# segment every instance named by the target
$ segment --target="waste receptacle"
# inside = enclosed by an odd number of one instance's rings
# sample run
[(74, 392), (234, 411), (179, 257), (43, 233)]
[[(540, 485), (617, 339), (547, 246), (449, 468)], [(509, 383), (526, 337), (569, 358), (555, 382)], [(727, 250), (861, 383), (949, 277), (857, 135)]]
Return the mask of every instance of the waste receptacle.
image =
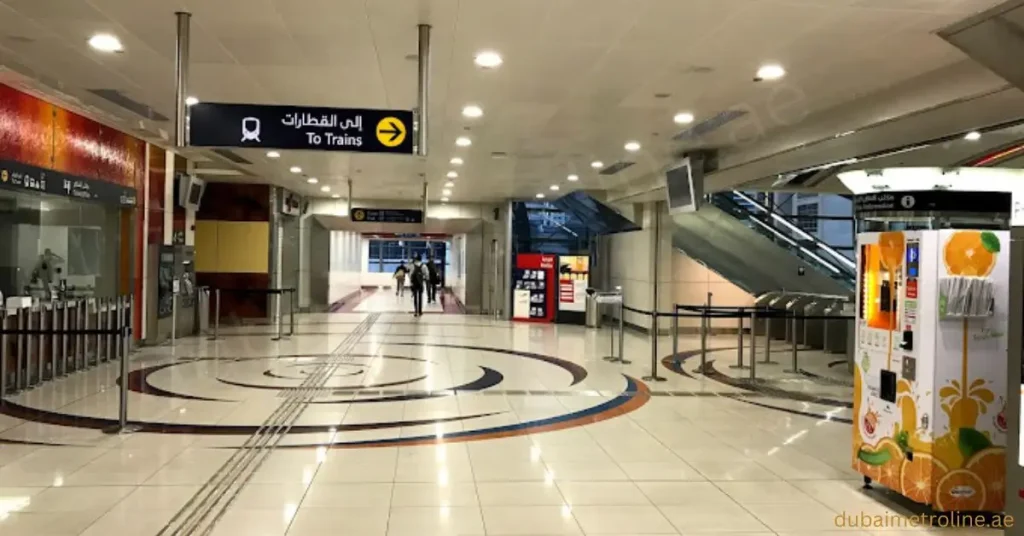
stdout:
[(196, 309), (198, 332), (200, 335), (205, 334), (209, 331), (210, 315), (210, 291), (209, 287), (199, 287), (197, 290), (197, 302)]
[(600, 304), (597, 303), (596, 294), (594, 293), (588, 293), (585, 302), (585, 323), (588, 328), (599, 328), (601, 319), (600, 310)]

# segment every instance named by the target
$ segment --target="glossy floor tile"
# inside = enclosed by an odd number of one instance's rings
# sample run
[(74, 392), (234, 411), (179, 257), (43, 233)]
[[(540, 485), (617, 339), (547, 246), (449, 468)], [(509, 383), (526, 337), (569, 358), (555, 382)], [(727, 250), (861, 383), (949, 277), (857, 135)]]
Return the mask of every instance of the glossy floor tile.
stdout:
[[(680, 337), (678, 354), (658, 361), (663, 383), (642, 382), (650, 367), (648, 338), (627, 332), (625, 346), (630, 365), (607, 362), (608, 332), (575, 327), (516, 324), (482, 317), (434, 314), (417, 319), (404, 312), (412, 301), (379, 291), (362, 300), (354, 313), (297, 315), (295, 334), (275, 342), (270, 326), (224, 327), (220, 339), (186, 338), (171, 347), (141, 348), (133, 357), (128, 383), (129, 418), (142, 429), (130, 435), (106, 435), (101, 430), (116, 420), (118, 369), (106, 364), (5, 399), (0, 412), (0, 535), (155, 534), (197, 512), (217, 520), (213, 535), (292, 535), (350, 534), (363, 536), (629, 534), (827, 536), (831, 534), (902, 534), (835, 526), (842, 513), (910, 515), (907, 506), (881, 490), (864, 491), (850, 466), (849, 411), (841, 403), (852, 396), (844, 366), (833, 356), (801, 351), (801, 376), (786, 375), (779, 366), (763, 366), (761, 383), (744, 383), (749, 371), (730, 368), (736, 358), (733, 337), (712, 337), (703, 373), (698, 373), (697, 338)], [(219, 501), (200, 500), (213, 488), (226, 490)], [(912, 534), (944, 534), (936, 528)], [(775, 360), (789, 358), (783, 347)], [(671, 340), (659, 341), (667, 354)]]

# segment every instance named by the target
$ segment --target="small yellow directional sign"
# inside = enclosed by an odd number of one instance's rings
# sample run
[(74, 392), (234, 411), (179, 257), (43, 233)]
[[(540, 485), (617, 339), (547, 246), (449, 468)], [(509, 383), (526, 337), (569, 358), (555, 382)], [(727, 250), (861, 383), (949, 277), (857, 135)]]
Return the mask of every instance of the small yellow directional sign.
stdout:
[(402, 144), (406, 136), (406, 127), (401, 119), (393, 117), (386, 117), (378, 122), (376, 129), (377, 140), (386, 147), (396, 147)]

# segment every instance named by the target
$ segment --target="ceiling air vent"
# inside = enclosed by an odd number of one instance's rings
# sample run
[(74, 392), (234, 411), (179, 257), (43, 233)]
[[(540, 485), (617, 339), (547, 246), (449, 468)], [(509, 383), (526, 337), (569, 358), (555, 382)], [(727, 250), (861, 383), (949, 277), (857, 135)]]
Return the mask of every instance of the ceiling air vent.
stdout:
[(126, 96), (118, 90), (110, 89), (90, 89), (89, 92), (114, 104), (146, 119), (154, 121), (163, 122), (169, 121), (169, 118), (156, 111), (149, 106), (134, 100)]
[(231, 151), (224, 149), (213, 149), (212, 153), (213, 152), (219, 155), (236, 164), (251, 165), (252, 162), (238, 155)]
[(504, 159), (508, 158), (508, 153), (500, 151), (496, 151), (491, 153), (491, 158), (496, 159)]
[(634, 165), (634, 162), (621, 161), (610, 165), (600, 171), (599, 174), (607, 176), (614, 175)]
[(727, 110), (717, 114), (706, 120), (678, 133), (673, 139), (678, 141), (699, 138), (707, 135), (728, 123), (743, 116), (747, 115), (748, 112), (744, 110)]

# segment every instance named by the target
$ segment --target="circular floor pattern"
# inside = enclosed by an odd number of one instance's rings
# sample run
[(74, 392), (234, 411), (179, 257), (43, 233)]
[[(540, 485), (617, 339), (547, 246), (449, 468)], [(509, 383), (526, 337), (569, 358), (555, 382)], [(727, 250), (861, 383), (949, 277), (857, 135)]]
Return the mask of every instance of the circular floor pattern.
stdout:
[[(433, 370), (440, 363), (423, 358), (393, 355), (348, 355), (345, 360), (308, 407), (339, 408), (367, 407), (394, 408), (393, 404), (411, 404), (415, 415), (416, 404), (460, 395), (537, 396), (556, 401), (555, 397), (582, 394), (571, 389), (587, 379), (588, 371), (577, 363), (542, 354), (477, 346), (399, 342), (387, 346), (429, 348), (467, 352), (476, 364), (459, 369), (468, 377), (470, 368), (479, 370), (477, 377), (432, 386), (430, 390), (415, 387), (433, 378)], [(348, 423), (298, 424), (289, 430), (290, 443), (279, 448), (359, 448), (469, 441), (553, 431), (606, 420), (636, 410), (649, 401), (650, 392), (642, 382), (623, 374), (623, 388), (613, 397), (589, 395), (595, 404), (569, 411), (564, 406), (535, 414), (532, 419), (520, 421), (510, 407), (487, 408), (493, 411), (460, 411), (452, 414), (415, 418), (379, 419)], [(214, 408), (219, 404), (245, 405), (246, 393), (274, 391), (280, 396), (298, 388), (312, 369), (330, 355), (180, 359), (174, 362), (149, 366), (128, 373), (127, 388), (138, 396), (173, 399)], [(39, 424), (86, 429), (105, 429), (117, 423), (111, 414), (83, 415), (33, 407), (8, 400), (0, 401), (0, 414)], [(255, 423), (229, 423), (207, 424), (181, 422), (176, 419), (134, 420), (141, 433), (213, 436), (237, 436), (239, 445), (261, 427)], [(568, 383), (562, 390), (500, 389), (508, 372), (517, 372), (525, 365), (520, 359), (552, 368), (552, 381), (568, 373)], [(398, 371), (418, 370), (405, 379), (387, 378), (382, 381), (370, 377), (369, 370), (377, 361), (407, 361), (414, 366), (396, 367)], [(216, 373), (203, 376), (199, 368), (194, 378), (223, 385), (213, 397), (198, 387), (187, 393), (168, 385), (192, 386), (201, 382), (182, 382), (190, 367), (215, 367)], [(231, 374), (232, 363), (245, 363), (243, 378)], [(415, 432), (434, 427), (438, 432), (419, 434)], [(282, 363), (282, 360), (307, 359), (301, 363)], [(302, 435), (320, 434), (304, 442)], [(548, 372), (542, 373), (548, 385)]]

